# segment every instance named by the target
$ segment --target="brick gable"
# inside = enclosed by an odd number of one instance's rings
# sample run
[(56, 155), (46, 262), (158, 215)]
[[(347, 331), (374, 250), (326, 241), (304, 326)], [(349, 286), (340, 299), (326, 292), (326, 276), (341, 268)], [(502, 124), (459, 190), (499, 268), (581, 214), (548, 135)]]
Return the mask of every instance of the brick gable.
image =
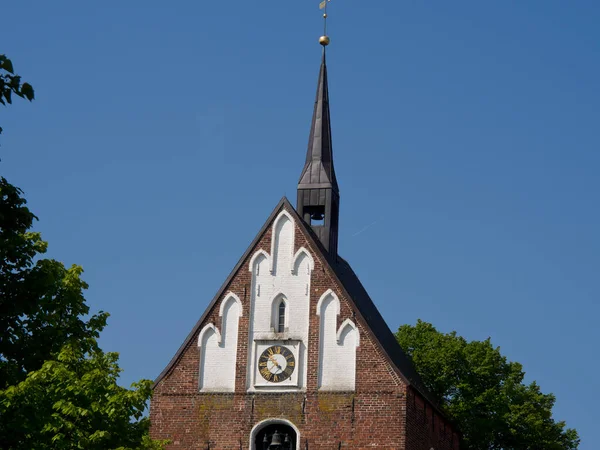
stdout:
[[(429, 409), (443, 426), (443, 434), (423, 421), (417, 403), (428, 404), (419, 390), (411, 386), (411, 381), (396, 365), (349, 294), (319, 246), (285, 198), (275, 210), (169, 365), (156, 381), (151, 406), (151, 434), (155, 438), (172, 440), (171, 448), (186, 448), (249, 449), (251, 431), (255, 425), (270, 419), (284, 419), (296, 425), (300, 435), (300, 448), (321, 449), (347, 448), (428, 449), (454, 449), (454, 433), (441, 415), (430, 404)], [(252, 275), (249, 269), (250, 259), (259, 249), (269, 253), (272, 248), (272, 222), (282, 209), (294, 217), (294, 252), (303, 247), (309, 251), (314, 261), (310, 282), (307, 353), (307, 375), (304, 390), (288, 392), (248, 392), (247, 384), (249, 357), (250, 310)], [(346, 392), (319, 391), (318, 386), (320, 317), (316, 314), (317, 304), (322, 295), (331, 289), (340, 301), (340, 313), (337, 317), (338, 328), (347, 318), (355, 322), (361, 342), (356, 351), (356, 389)], [(200, 354), (197, 345), (200, 331), (209, 323), (221, 327), (220, 304), (230, 292), (236, 294), (242, 305), (238, 334), (234, 393), (208, 393), (199, 391)]]

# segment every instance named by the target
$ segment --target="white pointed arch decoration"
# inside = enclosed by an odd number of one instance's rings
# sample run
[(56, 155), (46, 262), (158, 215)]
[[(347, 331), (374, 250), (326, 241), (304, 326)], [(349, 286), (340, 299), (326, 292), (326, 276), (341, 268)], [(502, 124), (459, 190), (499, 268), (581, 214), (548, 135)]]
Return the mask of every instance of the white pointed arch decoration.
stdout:
[(217, 337), (217, 341), (220, 345), (221, 341), (221, 335), (219, 331), (213, 323), (209, 323), (200, 331), (198, 339), (198, 346), (200, 349), (203, 345), (203, 342), (205, 334), (210, 330), (214, 331), (214, 332)]
[(320, 316), (319, 335), (318, 378), (318, 389), (326, 391), (354, 390), (356, 377), (356, 349), (358, 345), (358, 330), (354, 322), (349, 319), (344, 320), (338, 329), (337, 322), (340, 312), (340, 302), (338, 296), (329, 288), (318, 300), (316, 314)]
[(292, 254), (294, 246), (295, 236), (295, 222), (291, 215), (284, 209), (279, 214), (273, 223), (272, 229), (271, 240), (271, 249), (270, 270), (272, 274), (275, 269), (277, 248), (276, 243), (277, 239), (276, 235), (278, 226), (281, 221), (285, 219), (289, 220), (291, 224), (292, 228), (291, 239), (291, 251), (288, 257), (292, 258)]
[(291, 270), (293, 275), (298, 275), (298, 267), (296, 267), (304, 254), (309, 262), (309, 271), (314, 271), (314, 260), (312, 256), (308, 250), (304, 247), (300, 247), (294, 256), (292, 262), (292, 266)]
[(221, 321), (219, 330), (214, 323), (209, 323), (203, 327), (198, 336), (199, 366), (198, 373), (199, 391), (204, 392), (231, 392), (235, 391), (237, 355), (237, 348), (239, 329), (239, 319), (242, 311), (240, 299), (231, 292), (224, 297), (219, 309), (219, 314)]
[(238, 305), (239, 310), (238, 311), (239, 317), (243, 317), (243, 310), (242, 303), (239, 297), (234, 293), (230, 291), (226, 295), (221, 303), (219, 310), (219, 317), (223, 317), (223, 314), (226, 306), (232, 301), (237, 303)]
[[(220, 326), (221, 338), (219, 342), (220, 346), (224, 348), (227, 356), (235, 359), (235, 355), (239, 330), (239, 318), (242, 316), (243, 312), (242, 302), (237, 295), (230, 291), (226, 295), (221, 302), (219, 310), (219, 316), (221, 320)], [(233, 349), (231, 343), (227, 342), (233, 338), (235, 344)]]
[(339, 299), (335, 293), (330, 289), (328, 289), (320, 298), (317, 304), (316, 309), (316, 314), (317, 316), (321, 316), (322, 311), (323, 303), (327, 298), (332, 297), (335, 305), (336, 307), (336, 315), (340, 315), (340, 303)]
[(336, 336), (338, 345), (344, 345), (341, 341), (342, 336), (346, 328), (350, 328), (353, 329), (356, 334), (356, 338), (355, 343), (358, 348), (360, 344), (360, 335), (358, 329), (352, 320), (348, 319), (346, 319), (340, 326)]
[(260, 274), (254, 272), (254, 268), (257, 260), (260, 256), (264, 256), (264, 257), (267, 261), (269, 265), (270, 268), (272, 264), (270, 255), (265, 251), (262, 249), (258, 249), (253, 255), (250, 260), (249, 265), (249, 271), (253, 273), (255, 273), (255, 275), (259, 275)]
[(218, 373), (215, 369), (215, 361), (223, 350), (221, 343), (221, 335), (218, 329), (213, 323), (209, 323), (200, 332), (198, 338), (199, 364), (198, 369), (198, 387), (200, 391), (214, 391), (227, 390), (227, 386), (223, 386), (217, 375)]

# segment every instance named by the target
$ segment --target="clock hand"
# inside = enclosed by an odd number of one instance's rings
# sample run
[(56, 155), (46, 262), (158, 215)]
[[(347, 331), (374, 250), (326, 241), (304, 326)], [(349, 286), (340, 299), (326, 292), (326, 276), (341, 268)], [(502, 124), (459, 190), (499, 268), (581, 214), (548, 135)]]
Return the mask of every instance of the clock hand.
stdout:
[(275, 358), (274, 360), (274, 357), (270, 355), (269, 358), (272, 363), (281, 371), (283, 371), (283, 369), (279, 364)]

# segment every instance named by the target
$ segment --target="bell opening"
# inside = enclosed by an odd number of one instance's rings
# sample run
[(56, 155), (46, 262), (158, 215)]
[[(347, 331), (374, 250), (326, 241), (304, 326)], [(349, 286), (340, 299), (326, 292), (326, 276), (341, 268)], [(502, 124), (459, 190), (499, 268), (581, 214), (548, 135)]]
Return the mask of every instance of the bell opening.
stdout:
[(312, 226), (323, 226), (325, 223), (325, 205), (320, 205), (318, 206), (310, 206), (305, 208), (305, 220), (308, 218), (307, 222)]
[(256, 450), (296, 450), (296, 433), (293, 428), (284, 424), (278, 423), (265, 426), (264, 428), (259, 431), (254, 442)]

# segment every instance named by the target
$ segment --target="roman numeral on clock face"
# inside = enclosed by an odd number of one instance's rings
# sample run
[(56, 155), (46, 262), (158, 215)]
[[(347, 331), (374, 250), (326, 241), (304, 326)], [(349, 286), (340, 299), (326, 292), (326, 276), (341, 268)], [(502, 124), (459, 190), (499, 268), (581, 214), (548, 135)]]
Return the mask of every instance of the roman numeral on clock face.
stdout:
[(290, 378), (295, 369), (295, 359), (294, 355), (287, 347), (279, 345), (274, 345), (264, 350), (258, 360), (258, 367), (260, 375), (267, 381), (273, 383), (280, 383)]

